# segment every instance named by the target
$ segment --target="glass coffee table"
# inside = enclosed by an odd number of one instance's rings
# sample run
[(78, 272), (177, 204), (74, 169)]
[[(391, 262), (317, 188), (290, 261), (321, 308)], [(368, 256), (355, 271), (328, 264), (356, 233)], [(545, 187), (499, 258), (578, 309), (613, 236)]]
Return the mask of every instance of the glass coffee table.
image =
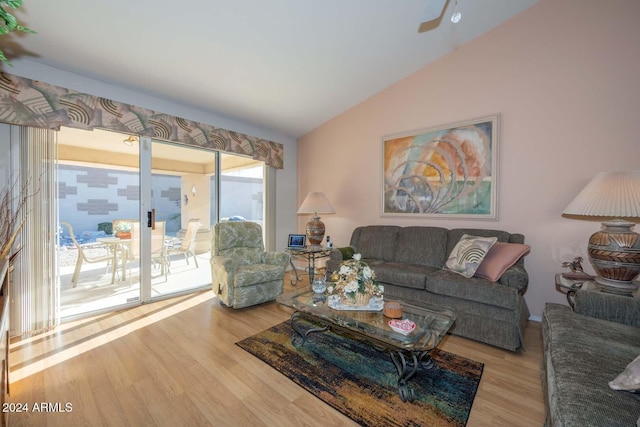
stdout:
[[(329, 296), (315, 293), (311, 289), (279, 295), (277, 302), (294, 310), (291, 316), (291, 325), (294, 331), (291, 344), (295, 347), (303, 346), (310, 334), (334, 329), (340, 332), (351, 334), (356, 338), (364, 341), (378, 350), (388, 352), (398, 372), (398, 391), (402, 401), (414, 401), (414, 393), (407, 383), (415, 375), (419, 366), (431, 370), (434, 366), (428, 354), (436, 348), (454, 323), (456, 317), (452, 311), (434, 306), (416, 306), (400, 301), (402, 308), (402, 319), (409, 319), (416, 324), (415, 329), (407, 335), (394, 331), (389, 325), (390, 318), (384, 316), (383, 311), (340, 310), (329, 307)], [(298, 319), (305, 318), (318, 326), (304, 330)]]

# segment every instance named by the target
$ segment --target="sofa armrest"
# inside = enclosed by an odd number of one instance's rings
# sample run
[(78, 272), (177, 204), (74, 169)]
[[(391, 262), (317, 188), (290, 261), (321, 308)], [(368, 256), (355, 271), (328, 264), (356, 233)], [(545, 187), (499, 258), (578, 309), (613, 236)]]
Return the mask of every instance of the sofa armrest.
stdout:
[(339, 261), (347, 260), (352, 258), (355, 253), (355, 249), (351, 246), (346, 247), (334, 248), (330, 251), (330, 260)]
[(579, 314), (595, 318), (611, 321), (622, 324), (640, 327), (640, 299), (631, 297), (590, 290), (578, 290), (575, 294), (574, 311)]
[(520, 295), (524, 294), (528, 286), (528, 281), (529, 279), (527, 271), (520, 265), (517, 264), (507, 269), (497, 282), (501, 284), (517, 290)]

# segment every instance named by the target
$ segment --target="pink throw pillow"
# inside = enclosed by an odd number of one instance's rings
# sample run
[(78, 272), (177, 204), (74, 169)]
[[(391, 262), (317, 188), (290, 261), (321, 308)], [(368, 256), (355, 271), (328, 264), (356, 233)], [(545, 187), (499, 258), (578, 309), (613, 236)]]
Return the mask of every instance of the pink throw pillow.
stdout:
[(497, 282), (507, 269), (513, 265), (524, 255), (530, 250), (530, 246), (523, 244), (496, 242), (488, 252), (475, 272), (475, 276), (483, 277), (493, 282)]

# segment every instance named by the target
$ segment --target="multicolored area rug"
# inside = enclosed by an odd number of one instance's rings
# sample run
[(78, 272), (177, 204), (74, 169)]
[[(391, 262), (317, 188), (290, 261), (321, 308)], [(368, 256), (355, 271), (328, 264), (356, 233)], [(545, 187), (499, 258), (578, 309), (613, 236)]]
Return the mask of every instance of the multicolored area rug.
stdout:
[(310, 392), (361, 425), (370, 426), (465, 426), (478, 388), (483, 369), (483, 364), (437, 349), (431, 353), (436, 366), (430, 369), (420, 368), (415, 377), (409, 381), (415, 393), (416, 400), (412, 402), (402, 402), (397, 391), (397, 372), (389, 354), (375, 350), (364, 342), (331, 332), (312, 333), (304, 345), (296, 349), (291, 344), (292, 331), (289, 320), (236, 343), (242, 348), (259, 358)]

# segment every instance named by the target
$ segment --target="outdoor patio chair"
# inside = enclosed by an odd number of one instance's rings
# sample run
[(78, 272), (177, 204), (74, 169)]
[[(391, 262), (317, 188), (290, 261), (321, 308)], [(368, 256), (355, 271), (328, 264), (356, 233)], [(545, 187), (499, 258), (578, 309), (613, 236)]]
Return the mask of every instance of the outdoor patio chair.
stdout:
[[(105, 274), (111, 266), (112, 274), (111, 283), (114, 283), (117, 264), (117, 252), (110, 251), (106, 245), (99, 243), (93, 243), (79, 244), (76, 239), (72, 226), (66, 222), (61, 222), (68, 230), (71, 239), (78, 251), (78, 255), (74, 271), (71, 282), (74, 289), (77, 284), (82, 266), (83, 262), (90, 263), (107, 262)], [(95, 254), (89, 249), (104, 249), (101, 253)]]
[[(161, 274), (166, 278), (168, 271), (168, 260), (167, 251), (165, 243), (165, 221), (156, 221), (155, 226), (151, 231), (151, 257), (154, 264), (159, 264), (161, 269)], [(131, 264), (140, 258), (140, 234), (141, 236), (140, 222), (135, 221), (131, 223), (131, 230), (130, 243), (127, 247), (126, 259), (129, 269), (129, 278), (131, 278)]]
[(173, 255), (180, 254), (184, 255), (187, 265), (189, 265), (189, 256), (192, 256), (196, 267), (199, 268), (197, 258), (195, 253), (195, 249), (197, 233), (202, 224), (197, 220), (192, 219), (188, 222), (186, 231), (183, 239), (180, 241), (179, 246), (169, 249), (168, 254), (169, 257)]
[(215, 224), (213, 229), (211, 265), (212, 271), (212, 288), (222, 304), (236, 309), (250, 306), (273, 300), (283, 292), (285, 270), (289, 260), (289, 255), (281, 252), (265, 252), (260, 224), (248, 222), (223, 222)]

